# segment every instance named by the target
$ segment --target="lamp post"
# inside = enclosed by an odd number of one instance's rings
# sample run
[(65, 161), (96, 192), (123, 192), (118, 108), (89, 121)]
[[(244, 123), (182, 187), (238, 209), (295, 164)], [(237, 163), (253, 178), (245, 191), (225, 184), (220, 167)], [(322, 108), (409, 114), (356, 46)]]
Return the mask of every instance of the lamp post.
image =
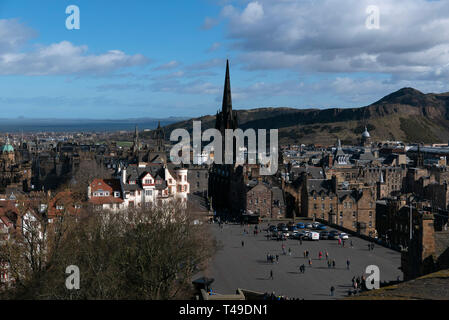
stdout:
[(412, 205), (410, 202), (410, 231), (409, 229), (410, 233), (410, 239), (411, 241), (413, 236), (412, 231), (412, 216), (413, 214)]

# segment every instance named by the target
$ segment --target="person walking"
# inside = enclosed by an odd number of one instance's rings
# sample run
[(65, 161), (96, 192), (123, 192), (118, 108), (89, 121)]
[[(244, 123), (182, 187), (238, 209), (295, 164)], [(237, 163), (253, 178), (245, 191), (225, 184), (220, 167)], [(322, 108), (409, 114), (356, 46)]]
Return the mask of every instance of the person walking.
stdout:
[(291, 256), (292, 254), (291, 248), (288, 248), (288, 255)]
[(350, 247), (353, 248), (353, 242), (354, 241), (350, 240)]
[(279, 260), (279, 256), (280, 255), (276, 254), (276, 261), (278, 264)]
[(318, 257), (319, 255), (319, 260), (323, 259), (322, 258), (322, 253), (320, 250)]
[(333, 286), (331, 286), (330, 291), (330, 295), (333, 296), (334, 296), (335, 287)]
[(350, 267), (350, 261), (348, 257), (346, 264), (347, 262), (347, 268), (349, 271)]
[(273, 270), (270, 270), (270, 279), (273, 280), (274, 280), (273, 274)]
[(325, 252), (326, 260), (328, 260), (329, 256), (328, 252), (327, 251)]
[(334, 268), (336, 267), (336, 263), (334, 259), (332, 262), (333, 269)]
[(309, 257), (309, 265), (311, 268), (312, 264), (312, 261)]

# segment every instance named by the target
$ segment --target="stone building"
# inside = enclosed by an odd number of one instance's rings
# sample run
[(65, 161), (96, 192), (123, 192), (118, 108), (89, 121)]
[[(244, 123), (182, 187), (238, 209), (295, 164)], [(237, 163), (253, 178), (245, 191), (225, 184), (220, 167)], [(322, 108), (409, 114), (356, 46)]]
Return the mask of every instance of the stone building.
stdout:
[(23, 161), (19, 152), (16, 151), (13, 146), (10, 142), (9, 138), (7, 138), (0, 155), (0, 192), (5, 192), (9, 189), (26, 192), (30, 190), (31, 186), (31, 180), (32, 176), (31, 163), (28, 161)]
[(302, 190), (301, 209), (301, 215), (307, 217), (320, 220), (333, 225), (355, 232), (369, 236), (375, 236), (376, 232), (376, 222), (375, 209), (376, 193), (375, 188), (371, 186), (367, 186), (357, 189), (339, 189), (335, 175), (332, 179), (311, 179), (306, 177)]

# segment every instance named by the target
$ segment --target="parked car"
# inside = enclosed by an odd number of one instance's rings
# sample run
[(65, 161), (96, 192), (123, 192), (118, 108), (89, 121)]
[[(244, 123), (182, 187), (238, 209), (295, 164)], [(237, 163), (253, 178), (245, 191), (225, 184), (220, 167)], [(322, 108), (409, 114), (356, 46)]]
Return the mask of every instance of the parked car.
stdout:
[(340, 239), (345, 240), (349, 239), (349, 235), (346, 233), (342, 233), (338, 236), (340, 236)]
[(298, 228), (294, 225), (292, 225), (288, 227), (288, 230), (290, 231), (294, 231)]
[(327, 231), (321, 231), (320, 234), (320, 239), (326, 240), (329, 239), (329, 232)]
[(305, 239), (306, 237), (306, 233), (304, 231), (300, 231), (296, 234), (298, 235), (296, 236), (298, 240), (301, 239)]
[(317, 229), (320, 224), (319, 222), (314, 222), (313, 224), (312, 222), (312, 227), (315, 229)]
[(339, 239), (339, 232), (335, 230), (333, 230), (329, 232), (328, 239), (332, 240), (334, 239), (336, 239), (334, 240)]
[(312, 229), (313, 227), (311, 223), (307, 223), (305, 226), (305, 228)]
[(282, 228), (286, 227), (286, 224), (284, 223), (280, 223), (277, 225), (278, 229), (282, 229)]
[(323, 224), (319, 224), (317, 228), (317, 230), (325, 230), (328, 228)]
[(304, 229), (305, 227), (304, 223), (297, 223), (297, 225), (296, 225), (298, 229)]

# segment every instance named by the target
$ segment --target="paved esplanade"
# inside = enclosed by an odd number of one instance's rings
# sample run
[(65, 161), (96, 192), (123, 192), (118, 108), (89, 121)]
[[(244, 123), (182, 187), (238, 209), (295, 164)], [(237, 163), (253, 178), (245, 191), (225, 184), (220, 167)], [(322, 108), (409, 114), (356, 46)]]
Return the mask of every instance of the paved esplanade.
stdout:
[[(222, 231), (217, 224), (213, 224), (209, 227), (221, 246), (207, 271), (202, 274), (216, 279), (211, 288), (216, 292), (223, 294), (234, 294), (237, 287), (260, 292), (274, 293), (290, 297), (309, 299), (332, 299), (344, 297), (352, 286), (351, 279), (355, 276), (362, 276), (368, 265), (377, 265), (380, 270), (381, 281), (397, 280), (398, 275), (402, 277), (402, 273), (398, 268), (400, 264), (400, 254), (392, 250), (376, 245), (373, 251), (368, 251), (368, 242), (356, 237), (351, 237), (346, 243), (344, 248), (338, 245), (338, 240), (303, 241), (301, 246), (298, 240), (277, 241), (273, 240), (267, 240), (265, 231), (253, 236), (254, 225), (249, 227), (249, 234), (243, 235), (244, 226), (236, 225), (223, 225)], [(336, 269), (329, 269), (324, 255), (327, 250), (330, 259), (336, 259)], [(279, 256), (279, 263), (267, 263), (267, 253)], [(312, 267), (304, 257), (304, 250), (309, 250), (312, 261)], [(291, 247), (292, 255), (283, 255), (282, 244), (285, 244), (285, 252)], [(331, 298), (330, 293), (331, 286), (335, 286), (335, 296)], [(305, 273), (300, 273), (299, 268), (303, 263), (306, 267)], [(262, 230), (267, 228), (268, 224), (263, 224), (258, 226)], [(348, 257), (350, 261), (350, 270), (346, 270)], [(319, 251), (323, 251), (323, 258), (319, 260)], [(270, 270), (273, 270), (273, 280), (270, 279)], [(350, 239), (354, 247), (350, 248)]]

